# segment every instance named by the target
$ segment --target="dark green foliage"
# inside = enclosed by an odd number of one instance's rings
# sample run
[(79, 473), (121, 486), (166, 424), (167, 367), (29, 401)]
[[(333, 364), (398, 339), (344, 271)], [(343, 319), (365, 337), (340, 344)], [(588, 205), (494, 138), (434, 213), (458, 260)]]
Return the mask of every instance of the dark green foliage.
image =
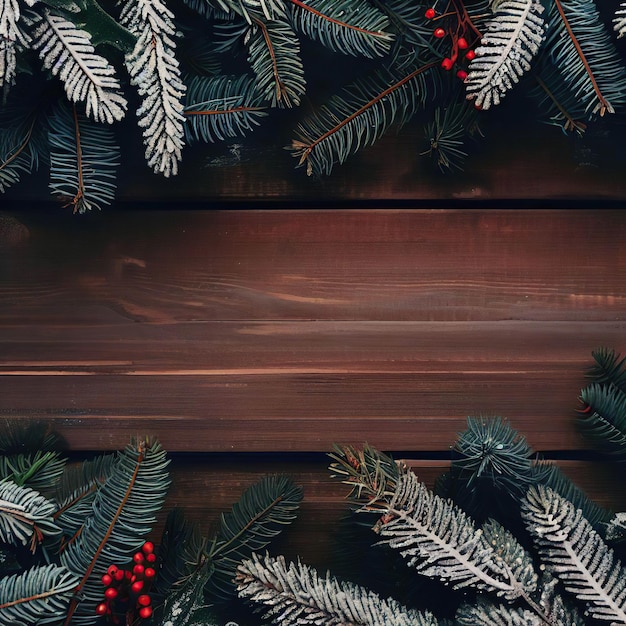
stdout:
[(50, 188), (53, 194), (59, 197), (77, 213), (83, 213), (95, 208), (99, 209), (113, 200), (116, 187), (116, 172), (119, 165), (120, 152), (114, 138), (113, 131), (107, 126), (94, 122), (68, 106), (58, 106), (49, 118), (50, 130), (49, 134), (50, 148)]
[(622, 357), (613, 350), (609, 350), (605, 346), (591, 352), (595, 362), (587, 371), (587, 377), (593, 382), (603, 385), (613, 385), (626, 394), (626, 357)]
[(76, 576), (63, 567), (52, 564), (32, 568), (22, 573), (0, 578), (0, 626), (31, 626), (35, 624), (59, 624), (66, 612), (78, 580)]
[[(283, 118), (284, 126), (269, 128), (277, 147), (286, 144), (308, 174), (324, 177), (359, 151), (373, 148), (382, 135), (413, 121), (425, 130), (415, 150), (431, 160), (435, 172), (459, 172), (471, 149), (469, 138), (478, 139), (492, 118), (476, 111), (468, 96), (487, 107), (511, 91), (508, 101), (531, 94), (537, 106), (523, 108), (514, 104), (504, 114), (516, 125), (538, 117), (580, 135), (600, 120), (610, 129), (609, 117), (618, 118), (626, 107), (626, 64), (610, 25), (617, 9), (592, 0), (515, 3), (510, 0), (453, 0), (437, 7), (434, 20), (424, 16), (428, 3), (394, 0), (155, 0), (140, 6), (137, 0), (103, 4), (94, 0), (47, 0), (35, 3), (10, 3), (4, 16), (6, 72), (0, 74), (7, 124), (0, 120), (0, 193), (41, 167), (50, 151), (51, 191), (64, 205), (68, 203), (79, 213), (112, 203), (116, 189), (118, 153), (134, 108), (145, 148), (143, 157), (152, 171), (165, 177), (177, 175), (186, 136), (187, 142), (214, 142), (249, 134), (261, 121), (270, 124)], [(76, 107), (79, 122), (56, 119), (67, 104)], [(25, 102), (16, 95), (25, 81), (36, 84)], [(28, 113), (40, 102), (52, 118)], [(86, 146), (83, 154), (76, 146), (77, 124)], [(473, 60), (459, 44), (460, 36), (477, 55)], [(444, 29), (442, 38), (432, 36), (436, 27)], [(282, 109), (269, 117), (264, 110)], [(294, 115), (283, 109), (299, 109)]]

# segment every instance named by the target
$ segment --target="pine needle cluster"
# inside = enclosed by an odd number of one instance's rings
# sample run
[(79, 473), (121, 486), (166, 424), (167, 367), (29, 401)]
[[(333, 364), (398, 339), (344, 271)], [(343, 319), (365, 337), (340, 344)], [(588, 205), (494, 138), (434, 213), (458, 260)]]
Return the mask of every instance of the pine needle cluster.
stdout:
[[(507, 108), (511, 124), (517, 124), (521, 110), (533, 110), (536, 118), (577, 136), (609, 117), (620, 119), (626, 104), (626, 63), (618, 41), (626, 31), (625, 3), (609, 9), (597, 0), (417, 0), (71, 0), (0, 0), (0, 192), (42, 167), (47, 169), (51, 194), (78, 213), (100, 208), (114, 201), (124, 138), (137, 125), (147, 168), (161, 177), (175, 177), (181, 168), (186, 145), (241, 140), (268, 119), (280, 119), (280, 113), (297, 109), (299, 115), (286, 117), (290, 136), (283, 140), (297, 167), (314, 177), (327, 176), (356, 153), (375, 144), (383, 134), (413, 122), (422, 132), (416, 152), (430, 159), (437, 171), (461, 170), (472, 142), (480, 138), (492, 110), (514, 100), (522, 104)], [(321, 56), (337, 58), (332, 74), (316, 60)], [(338, 82), (333, 71), (342, 65), (346, 67)], [(333, 90), (322, 86), (340, 82)]]
[[(328, 572), (325, 577), (299, 562), (286, 563), (285, 559), (258, 555), (241, 563), (237, 575), (238, 593), (276, 624), (404, 624), (411, 611), (410, 623), (484, 626), (626, 624), (626, 571), (618, 551), (619, 528), (624, 529), (624, 514), (613, 515), (588, 499), (556, 466), (538, 456), (505, 419), (483, 416), (468, 419), (468, 429), (458, 435), (450, 470), (431, 491), (411, 469), (409, 464), (369, 446), (336, 446), (331, 455), (330, 475), (345, 484), (356, 517), (363, 516), (378, 537), (377, 545), (401, 556), (408, 570), (400, 577), (408, 577), (410, 571), (439, 583), (449, 594), (454, 613), (440, 618), (429, 608), (430, 597), (412, 597), (406, 605), (379, 595), (362, 586), (342, 581)], [(587, 430), (599, 442), (608, 442), (612, 455), (621, 446), (613, 430), (622, 425), (612, 412), (611, 428), (606, 427), (607, 404), (598, 404), (591, 392), (600, 384), (610, 396), (625, 385), (624, 360), (604, 348), (593, 353), (596, 364), (589, 370), (590, 386), (583, 391), (583, 420), (592, 420)], [(391, 575), (391, 570), (374, 572), (373, 579)], [(612, 410), (621, 406), (619, 402), (609, 403)]]

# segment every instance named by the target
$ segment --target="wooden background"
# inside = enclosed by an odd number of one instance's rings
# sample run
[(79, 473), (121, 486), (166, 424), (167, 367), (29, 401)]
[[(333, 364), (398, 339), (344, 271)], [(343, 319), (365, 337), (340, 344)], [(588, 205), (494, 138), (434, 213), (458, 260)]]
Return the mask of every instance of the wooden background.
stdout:
[(168, 211), (116, 210), (80, 217), (52, 211), (9, 211), (0, 216), (0, 409), (2, 416), (52, 420), (74, 455), (121, 448), (134, 434), (154, 434), (171, 454), (174, 480), (167, 506), (180, 506), (207, 528), (256, 479), (267, 472), (290, 472), (306, 492), (301, 516), (285, 539), (284, 549), (317, 566), (327, 561), (335, 524), (343, 513), (345, 489), (329, 479), (327, 454), (335, 443), (370, 444), (410, 460), (429, 485), (446, 468), (452, 443), (470, 415), (505, 416), (536, 451), (556, 460), (596, 501), (619, 510), (626, 506), (621, 489), (606, 466), (591, 460), (573, 422), (592, 349), (603, 346), (626, 352), (626, 213), (617, 210), (411, 210), (407, 209), (185, 210), (172, 207)]

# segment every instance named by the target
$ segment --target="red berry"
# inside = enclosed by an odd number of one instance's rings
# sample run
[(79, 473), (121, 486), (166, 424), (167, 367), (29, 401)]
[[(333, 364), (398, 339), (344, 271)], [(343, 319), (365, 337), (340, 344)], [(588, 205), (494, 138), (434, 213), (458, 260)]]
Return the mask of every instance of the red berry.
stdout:
[(144, 566), (141, 564), (136, 564), (133, 568), (133, 570), (132, 570), (135, 575), (140, 575), (144, 573)]
[(114, 577), (115, 581), (120, 582), (124, 579), (126, 572), (123, 570), (117, 570), (114, 575)]
[(467, 77), (467, 72), (463, 70), (459, 70), (457, 73), (457, 77), (462, 80), (465, 80)]
[(133, 556), (133, 561), (136, 563), (143, 563), (144, 559), (144, 555), (140, 552), (136, 552)]
[(144, 583), (144, 582), (140, 580), (132, 583), (131, 587), (131, 591), (134, 593), (138, 593), (143, 589)]
[(428, 19), (432, 19), (434, 18), (436, 14), (435, 9), (431, 7), (432, 8), (428, 8), (425, 13), (425, 17)]
[(101, 579), (103, 584), (103, 585), (107, 586), (107, 587), (111, 585), (113, 581), (113, 577), (112, 576), (108, 574), (104, 574)]
[(118, 567), (114, 565), (110, 565), (108, 568), (107, 572), (108, 574), (113, 576), (118, 571)]
[(442, 62), (441, 61), (441, 66), (444, 70), (449, 71), (452, 67), (453, 65), (453, 61), (449, 58), (444, 58)]
[(143, 594), (138, 597), (137, 602), (140, 606), (149, 606), (151, 603), (151, 599), (149, 595), (147, 594)]
[(144, 606), (146, 607), (142, 607), (139, 611), (139, 616), (144, 619), (145, 619), (149, 618), (152, 614), (152, 608), (149, 606)]
[(105, 590), (105, 598), (109, 599), (113, 599), (117, 597), (118, 594), (118, 590), (114, 588), (110, 587)]
[(155, 577), (156, 573), (154, 569), (150, 567), (146, 567), (148, 568), (145, 568), (144, 575), (146, 579), (151, 579)]
[(465, 38), (461, 37), (457, 40), (457, 45), (459, 49), (463, 50), (468, 48), (468, 44)]
[(468, 51), (465, 56), (469, 61), (473, 60), (476, 56), (474, 50), (468, 50)]
[(108, 608), (106, 603), (101, 603), (96, 606), (96, 607), (95, 611), (97, 615), (104, 615), (108, 612)]
[(445, 36), (445, 32), (443, 28), (436, 28), (433, 33), (436, 38), (442, 38)]
[(145, 554), (149, 554), (154, 552), (154, 545), (151, 541), (147, 541), (142, 545), (142, 550)]
[(155, 563), (157, 559), (157, 558), (156, 554), (152, 553), (151, 553), (146, 556), (146, 560), (150, 563)]

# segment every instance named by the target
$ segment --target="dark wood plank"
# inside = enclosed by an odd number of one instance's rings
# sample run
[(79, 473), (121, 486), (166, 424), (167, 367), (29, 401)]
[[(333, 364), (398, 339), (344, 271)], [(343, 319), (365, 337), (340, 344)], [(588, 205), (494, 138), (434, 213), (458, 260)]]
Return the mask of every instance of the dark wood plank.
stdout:
[(626, 221), (620, 211), (380, 211), (261, 211), (144, 213), (82, 223), (64, 222), (65, 229), (28, 219), (31, 239), (9, 257), (2, 271), (1, 325), (48, 323), (52, 324), (153, 323), (216, 320), (304, 319), (425, 321), (536, 320), (583, 321), (624, 320), (626, 272), (624, 242)]

